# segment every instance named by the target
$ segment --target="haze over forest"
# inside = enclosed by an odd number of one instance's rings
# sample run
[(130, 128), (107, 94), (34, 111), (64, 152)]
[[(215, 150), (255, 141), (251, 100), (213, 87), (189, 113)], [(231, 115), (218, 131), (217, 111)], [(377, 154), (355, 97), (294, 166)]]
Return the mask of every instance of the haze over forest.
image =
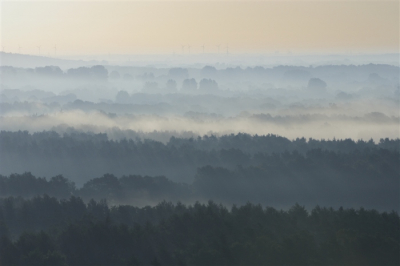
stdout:
[[(347, 138), (379, 141), (384, 137), (396, 138), (398, 134), (398, 118), (399, 72), (398, 66), (383, 64), (351, 65), (289, 66), (220, 67), (211, 65), (182, 67), (122, 66), (108, 65), (92, 65), (63, 69), (57, 66), (45, 66), (29, 68), (2, 66), (2, 95), (1, 100), (2, 128), (6, 130), (27, 130), (31, 132), (54, 129), (60, 133), (68, 127), (96, 132), (108, 132), (110, 138), (121, 138), (130, 130), (146, 133), (157, 131), (183, 133), (199, 136), (214, 134), (218, 135), (234, 133), (265, 134), (273, 133), (293, 139), (300, 136), (322, 139)], [(2, 54), (7, 57), (18, 57), (18, 55)], [(114, 134), (117, 129), (124, 133)], [(34, 123), (29, 122), (34, 118)]]
[[(32, 67), (1, 66), (1, 130), (0, 139), (2, 147), (1, 175), (29, 172), (35, 175), (49, 178), (60, 174), (81, 186), (88, 181), (108, 173), (120, 176), (134, 174), (152, 176), (164, 176), (173, 182), (193, 183), (201, 167), (222, 167), (235, 172), (237, 167), (253, 167), (261, 164), (260, 155), (283, 154), (287, 152), (299, 152), (307, 159), (312, 150), (319, 149), (337, 152), (353, 152), (357, 150), (383, 148), (398, 152), (399, 122), (399, 66), (388, 64), (335, 65), (297, 66), (286, 65), (264, 66), (233, 66), (195, 64), (169, 67), (161, 66), (124, 66), (82, 61), (68, 61), (69, 64), (88, 64), (77, 67), (42, 66)], [(58, 59), (3, 53), (6, 58), (26, 58), (32, 62)], [(247, 201), (245, 197), (237, 198), (237, 202)], [(330, 205), (339, 206), (333, 200)], [(313, 201), (306, 203), (312, 208)], [(287, 204), (277, 202), (280, 207)], [(236, 203), (232, 198), (227, 202)]]
[(0, 265), (400, 265), (400, 229), (400, 92), (399, 1), (331, 1), (311, 2), (302, 1), (118, 1), (66, 1), (57, 3), (53, 1), (1, 2), (0, 103)]

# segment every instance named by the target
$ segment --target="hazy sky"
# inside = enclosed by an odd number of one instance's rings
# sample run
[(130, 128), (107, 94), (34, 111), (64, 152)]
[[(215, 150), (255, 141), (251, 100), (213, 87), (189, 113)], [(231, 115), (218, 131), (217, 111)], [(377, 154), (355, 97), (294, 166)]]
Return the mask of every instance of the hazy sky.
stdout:
[[(17, 53), (20, 47), (21, 53), (38, 54), (40, 45), (41, 54), (54, 55), (54, 45), (57, 44), (57, 54), (62, 55), (122, 53), (138, 54), (159, 53), (189, 53), (188, 44), (192, 54), (201, 52), (204, 43), (206, 53), (216, 53), (220, 44), (221, 52), (225, 52), (228, 44), (230, 53), (268, 53), (277, 51), (298, 53), (303, 52), (399, 52), (399, 1), (260, 1), (256, 2), (242, 1), (64, 1), (1, 1), (1, 44), (7, 52)], [(185, 45), (183, 52), (181, 45)]]

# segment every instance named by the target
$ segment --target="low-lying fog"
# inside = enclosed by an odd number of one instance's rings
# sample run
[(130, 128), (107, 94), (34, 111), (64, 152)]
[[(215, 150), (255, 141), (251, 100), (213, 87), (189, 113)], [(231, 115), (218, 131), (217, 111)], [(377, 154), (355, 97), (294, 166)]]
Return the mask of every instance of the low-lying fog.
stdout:
[[(26, 130), (30, 132), (36, 132), (46, 130), (54, 130), (60, 133), (64, 132), (70, 127), (86, 132), (88, 131), (98, 133), (105, 132), (112, 139), (130, 138), (129, 130), (147, 133), (155, 131), (181, 132), (189, 132), (193, 135), (217, 135), (242, 133), (257, 134), (262, 135), (272, 133), (292, 139), (299, 137), (322, 139), (344, 139), (348, 138), (368, 140), (372, 138), (376, 143), (381, 138), (399, 138), (399, 118), (386, 116), (382, 113), (368, 113), (362, 116), (331, 115), (317, 114), (308, 114), (277, 116), (272, 116), (268, 114), (243, 114), (233, 117), (224, 117), (216, 115), (193, 113), (182, 116), (130, 115), (116, 116), (94, 111), (86, 112), (79, 110), (75, 110), (40, 116), (4, 116), (0, 118), (1, 130), (15, 131), (20, 130)], [(167, 139), (159, 139), (155, 140), (167, 141)]]
[(337, 65), (315, 66), (235, 67), (217, 68), (213, 66), (192, 67), (138, 67), (101, 65), (63, 69), (56, 66), (29, 68), (1, 67), (0, 130), (27, 130), (31, 132), (47, 130), (58, 130), (61, 134), (64, 128), (73, 127), (78, 130), (108, 133), (109, 138), (129, 137), (126, 129), (146, 133), (156, 131), (195, 135), (214, 134), (218, 135), (242, 132), (253, 134), (277, 134), (293, 139), (299, 137), (332, 139), (337, 138), (367, 139), (399, 138), (399, 66), (370, 64), (365, 65)]

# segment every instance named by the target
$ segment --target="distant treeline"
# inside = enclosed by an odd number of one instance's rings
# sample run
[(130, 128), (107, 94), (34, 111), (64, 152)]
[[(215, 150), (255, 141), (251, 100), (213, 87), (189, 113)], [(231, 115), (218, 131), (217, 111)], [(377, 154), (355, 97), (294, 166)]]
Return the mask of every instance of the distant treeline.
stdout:
[(0, 198), (11, 196), (29, 198), (45, 194), (60, 199), (67, 199), (73, 196), (78, 196), (87, 201), (94, 199), (98, 200), (105, 199), (112, 203), (130, 202), (136, 205), (144, 205), (145, 203), (160, 202), (164, 200), (189, 200), (193, 194), (190, 186), (186, 184), (172, 182), (163, 176), (157, 177), (142, 176), (134, 175), (118, 178), (113, 175), (109, 174), (104, 175), (86, 182), (82, 188), (77, 188), (74, 183), (61, 175), (53, 177), (48, 180), (45, 178), (36, 177), (29, 173), (22, 174), (13, 174), (8, 177), (0, 175)]
[[(377, 171), (383, 171), (376, 176), (386, 176), (386, 172), (395, 173), (398, 168), (398, 162), (400, 140), (381, 139), (376, 145), (373, 141), (334, 140), (319, 140), (300, 138), (292, 141), (286, 138), (274, 135), (254, 136), (245, 134), (227, 135), (219, 137), (209, 136), (188, 139), (172, 137), (166, 144), (154, 140), (124, 139), (116, 141), (108, 139), (106, 134), (75, 133), (60, 135), (55, 132), (49, 131), (31, 134), (25, 131), (12, 132), (2, 131), (0, 135), (0, 174), (7, 175), (14, 173), (32, 172), (36, 175), (49, 177), (61, 174), (80, 185), (92, 178), (101, 176), (106, 173), (111, 173), (117, 176), (137, 174), (138, 175), (165, 176), (174, 181), (191, 183), (198, 168), (209, 165), (215, 167), (223, 167), (231, 170), (241, 166), (245, 167), (266, 165), (270, 165), (275, 160), (279, 160), (283, 164), (276, 164), (273, 176), (277, 177), (289, 169), (294, 173), (301, 172), (302, 167), (307, 169), (309, 178), (319, 175), (330, 175), (331, 171), (341, 175), (345, 173), (359, 175), (371, 166), (376, 167), (364, 174), (368, 175)], [(284, 165), (297, 159), (302, 162), (315, 161), (316, 167), (310, 165)], [(322, 165), (327, 166), (318, 173), (316, 169)], [(317, 151), (322, 155), (313, 156)], [(324, 164), (320, 164), (318, 160), (324, 160)], [(347, 165), (355, 165), (355, 170)]]
[(361, 209), (337, 209), (316, 207), (308, 212), (300, 205), (296, 204), (287, 211), (280, 211), (270, 207), (264, 208), (259, 205), (250, 204), (228, 208), (211, 202), (204, 204), (197, 203), (189, 206), (164, 202), (154, 207), (141, 208), (125, 205), (108, 207), (106, 202), (91, 201), (86, 205), (80, 198), (72, 197), (68, 200), (59, 200), (47, 196), (27, 200), (12, 197), (0, 199), (0, 265), (209, 265), (399, 265), (400, 218), (398, 214)]
[(311, 138), (305, 139), (304, 137), (293, 140), (280, 136), (272, 134), (264, 135), (252, 135), (244, 133), (215, 136), (213, 135), (194, 138), (187, 138), (171, 137), (168, 143), (164, 144), (150, 139), (125, 139), (117, 141), (109, 140), (106, 133), (95, 133), (75, 131), (71, 128), (72, 132), (61, 135), (54, 131), (47, 131), (31, 133), (27, 131), (0, 131), (0, 144), (1, 149), (13, 152), (23, 147), (31, 152), (34, 147), (49, 151), (53, 150), (56, 146), (66, 151), (70, 145), (87, 146), (82, 148), (90, 148), (98, 150), (107, 145), (115, 149), (121, 150), (124, 146), (130, 151), (146, 146), (148, 147), (169, 149), (187, 147), (191, 149), (207, 151), (229, 149), (237, 149), (247, 153), (254, 154), (259, 152), (274, 153), (281, 153), (287, 151), (296, 151), (303, 153), (313, 149), (318, 149), (339, 152), (350, 152), (350, 151), (379, 148), (400, 151), (400, 139), (381, 138), (379, 143), (375, 143), (372, 139), (368, 141), (347, 139), (319, 140)]
[[(296, 139), (292, 141), (275, 135), (259, 136), (251, 136), (246, 134), (228, 135), (220, 137), (208, 136), (190, 139), (172, 137), (167, 144), (151, 140), (109, 140), (106, 134), (73, 133), (62, 136), (54, 132), (45, 132), (30, 134), (26, 132), (9, 132), (1, 131), (0, 136), (0, 170), (2, 174), (0, 186), (0, 196), (18, 196), (31, 197), (45, 193), (60, 198), (67, 198), (71, 195), (80, 196), (88, 200), (106, 198), (113, 202), (136, 202), (140, 204), (165, 200), (176, 200), (189, 201), (213, 199), (227, 204), (253, 202), (288, 206), (299, 200), (305, 204), (318, 204), (333, 206), (371, 207), (384, 210), (399, 209), (399, 196), (400, 167), (399, 140), (382, 139), (377, 145), (373, 141), (331, 140)], [(15, 175), (9, 173), (31, 172), (38, 176), (55, 177), (47, 181), (29, 174)], [(187, 184), (176, 183), (185, 179)], [(78, 184), (81, 188), (77, 189), (72, 181)], [(61, 174), (69, 179), (57, 176)]]
[[(217, 69), (212, 66), (206, 66), (200, 69), (190, 69), (190, 72), (195, 75), (210, 78), (218, 78), (241, 79), (246, 78), (255, 79), (259, 78), (268, 79), (279, 77), (283, 77), (287, 79), (297, 79), (309, 78), (315, 75), (320, 76), (337, 72), (342, 73), (337, 78), (347, 75), (355, 77), (363, 76), (367, 73), (375, 73), (383, 75), (398, 76), (399, 67), (390, 65), (378, 64), (368, 64), (364, 65), (326, 65), (313, 67), (293, 66), (278, 66), (270, 68), (265, 68), (261, 66), (241, 68), (242, 67), (230, 67), (223, 69)], [(101, 65), (97, 65), (90, 67), (71, 68), (64, 72), (59, 66), (50, 66), (31, 68), (16, 68), (9, 66), (0, 66), (0, 74), (9, 77), (27, 77), (31, 76), (55, 78), (70, 77), (75, 78), (106, 79), (109, 77), (113, 80), (122, 76), (128, 78), (133, 78), (132, 74), (137, 78), (155, 79), (158, 76), (167, 76), (171, 78), (182, 79), (190, 77), (189, 72), (187, 68), (151, 68), (145, 67), (141, 68), (133, 67), (108, 67), (111, 72)], [(130, 76), (123, 76), (128, 74)]]
[[(109, 173), (89, 180), (78, 189), (73, 182), (61, 176), (55, 176), (48, 180), (36, 177), (29, 173), (0, 176), (0, 197), (13, 196), (31, 197), (46, 194), (60, 198), (67, 198), (73, 195), (81, 197), (86, 200), (95, 199), (106, 199), (114, 204), (129, 203), (139, 205), (152, 204), (165, 200), (191, 202), (211, 199), (226, 204), (241, 204), (249, 201), (274, 206), (289, 206), (299, 201), (311, 207), (317, 203), (326, 206), (342, 206), (375, 208), (381, 210), (399, 210), (400, 153), (393, 150), (373, 148), (366, 148), (362, 151), (356, 150), (345, 153), (318, 149), (313, 149), (302, 154), (296, 151), (278, 153), (257, 153), (251, 156), (234, 149), (209, 152), (197, 149), (191, 151), (197, 153), (197, 159), (212, 153), (216, 161), (222, 157), (236, 167), (229, 169), (224, 167), (207, 165), (197, 169), (193, 183), (187, 184), (174, 182), (163, 176), (154, 177), (135, 175), (126, 175), (119, 178)], [(158, 164), (173, 155), (160, 148), (156, 151), (148, 151), (149, 157), (148, 167), (151, 167), (151, 162)], [(117, 164), (124, 157), (111, 148), (110, 160)], [(185, 167), (184, 152), (179, 162), (169, 161), (178, 167)], [(177, 144), (173, 150), (179, 154), (179, 149), (187, 145)], [(77, 162), (85, 150), (75, 153)], [(186, 162), (190, 163), (190, 153), (186, 153)], [(54, 155), (48, 154), (47, 160), (51, 161)], [(162, 154), (165, 158), (156, 158)], [(64, 152), (59, 148), (59, 154)], [(145, 159), (139, 162), (145, 163)], [(136, 171), (134, 166), (132, 172)]]

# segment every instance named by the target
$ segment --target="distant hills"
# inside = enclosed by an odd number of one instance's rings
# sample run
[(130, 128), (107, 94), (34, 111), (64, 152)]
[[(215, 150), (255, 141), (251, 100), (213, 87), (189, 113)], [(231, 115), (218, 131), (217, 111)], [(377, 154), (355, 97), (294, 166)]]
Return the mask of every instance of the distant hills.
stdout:
[(109, 63), (106, 61), (99, 61), (93, 60), (89, 61), (79, 60), (71, 60), (49, 57), (33, 55), (22, 54), (12, 53), (0, 52), (0, 66), (9, 66), (26, 68), (45, 67), (43, 66), (55, 65), (65, 69), (83, 66), (105, 65)]
[(399, 66), (399, 53), (383, 54), (300, 54), (295, 55), (285, 54), (229, 54), (229, 56), (224, 54), (211, 54), (175, 55), (161, 54), (156, 55), (146, 54), (127, 55), (123, 54), (108, 55), (96, 58), (107, 58), (107, 61), (95, 59), (86, 58), (86, 60), (78, 59), (62, 59), (58, 58), (34, 55), (11, 53), (0, 52), (0, 66), (9, 66), (25, 68), (31, 68), (55, 65), (63, 69), (74, 68), (82, 66), (104, 65), (135, 66), (180, 67), (202, 67), (208, 65), (212, 65), (218, 69), (222, 69), (230, 67), (245, 66), (251, 67), (257, 66), (272, 67), (281, 65), (300, 66), (309, 67), (307, 66), (337, 65), (355, 65), (378, 64), (386, 64), (395, 66)]

